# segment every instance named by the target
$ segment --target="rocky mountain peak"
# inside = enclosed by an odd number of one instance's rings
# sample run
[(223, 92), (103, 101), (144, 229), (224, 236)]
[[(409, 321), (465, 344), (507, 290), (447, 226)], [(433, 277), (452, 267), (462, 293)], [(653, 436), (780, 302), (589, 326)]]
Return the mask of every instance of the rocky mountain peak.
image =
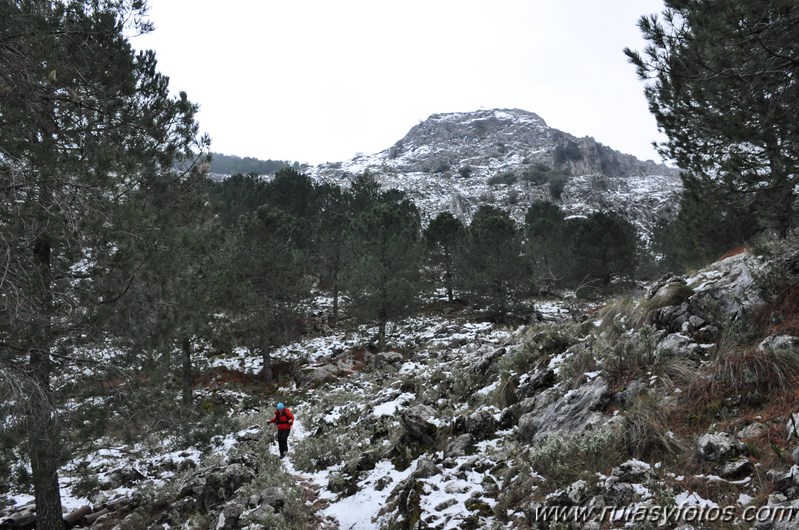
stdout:
[(410, 129), (408, 133), (391, 147), (371, 155), (357, 156), (350, 161), (324, 164), (308, 170), (309, 174), (317, 179), (338, 181), (346, 185), (353, 176), (368, 171), (376, 175), (384, 186), (405, 190), (429, 218), (442, 211), (449, 211), (467, 221), (481, 204), (488, 203), (508, 209), (517, 220), (521, 220), (529, 204), (538, 198), (557, 202), (570, 214), (586, 214), (599, 209), (609, 209), (628, 217), (646, 234), (657, 220), (675, 214), (681, 182), (675, 169), (613, 150), (590, 137), (579, 138), (551, 127), (536, 113), (518, 109), (491, 109), (468, 112), (434, 114)]
[(517, 142), (529, 147), (538, 145), (546, 136), (549, 128), (543, 119), (534, 113), (516, 109), (495, 109), (461, 113), (449, 113), (435, 114), (411, 129), (406, 136), (391, 148), (396, 155), (398, 150), (409, 152), (423, 146), (444, 146), (448, 148), (454, 145), (484, 144), (486, 139), (492, 137), (499, 142), (503, 140), (513, 143)]

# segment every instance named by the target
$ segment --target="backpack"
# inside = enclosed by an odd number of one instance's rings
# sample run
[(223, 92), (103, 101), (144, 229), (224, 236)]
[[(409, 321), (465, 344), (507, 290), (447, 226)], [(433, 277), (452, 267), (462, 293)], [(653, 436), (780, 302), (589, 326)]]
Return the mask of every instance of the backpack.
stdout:
[(290, 424), (289, 417), (286, 413), (288, 411), (290, 414), (290, 410), (287, 408), (281, 409), (276, 409), (276, 419), (277, 417), (276, 423), (277, 425), (284, 424)]

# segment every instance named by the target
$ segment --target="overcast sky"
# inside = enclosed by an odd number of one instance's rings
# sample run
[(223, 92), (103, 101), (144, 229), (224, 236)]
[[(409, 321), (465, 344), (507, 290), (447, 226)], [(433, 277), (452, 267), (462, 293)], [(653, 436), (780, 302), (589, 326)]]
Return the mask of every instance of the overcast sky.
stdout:
[(483, 108), (517, 108), (537, 113), (551, 126), (580, 137), (591, 136), (610, 147), (646, 159), (660, 160), (650, 143), (658, 137), (655, 120), (648, 112), (642, 84), (622, 52), (625, 45), (639, 50), (645, 45), (635, 24), (641, 15), (662, 12), (663, 0), (336, 0), (150, 0), (150, 18), (156, 26), (154, 33), (133, 39), (134, 47), (155, 49), (161, 72), (169, 76), (172, 91), (187, 91), (190, 100), (200, 105), (199, 120), (202, 130), (212, 137), (212, 151), (228, 154), (313, 163), (348, 160), (358, 153), (370, 154), (390, 147), (414, 126), (434, 113), (471, 111)]

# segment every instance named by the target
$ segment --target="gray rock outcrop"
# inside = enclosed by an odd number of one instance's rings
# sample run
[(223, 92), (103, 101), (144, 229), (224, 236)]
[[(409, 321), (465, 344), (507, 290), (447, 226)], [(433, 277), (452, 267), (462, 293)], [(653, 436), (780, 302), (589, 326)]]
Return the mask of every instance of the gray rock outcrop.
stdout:
[(577, 434), (589, 429), (599, 428), (609, 420), (601, 411), (609, 399), (607, 382), (602, 377), (598, 377), (557, 399), (553, 402), (539, 409), (522, 415), (519, 420), (519, 436), (521, 440), (529, 443), (538, 442), (545, 439), (549, 434), (561, 432), (571, 434)]

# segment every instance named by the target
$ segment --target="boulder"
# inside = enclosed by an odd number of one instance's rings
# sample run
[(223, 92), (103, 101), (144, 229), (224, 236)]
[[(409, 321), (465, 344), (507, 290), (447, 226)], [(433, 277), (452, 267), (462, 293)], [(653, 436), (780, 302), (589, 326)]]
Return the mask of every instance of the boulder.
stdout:
[(235, 503), (227, 503), (223, 508), (219, 514), (214, 530), (232, 530), (240, 528), (239, 520), (245, 508), (239, 504), (234, 502)]
[(381, 457), (379, 451), (370, 449), (364, 452), (357, 458), (356, 463), (356, 472), (368, 471), (374, 469), (377, 463)]
[(273, 508), (274, 512), (278, 513), (282, 510), (286, 503), (286, 494), (282, 487), (268, 487), (260, 492), (260, 503), (267, 505)]
[(772, 481), (774, 485), (779, 491), (783, 491), (791, 487), (799, 486), (799, 465), (793, 465), (788, 471), (774, 470), (770, 470), (767, 474), (768, 478)]
[(557, 379), (555, 372), (551, 369), (537, 370), (528, 378), (519, 384), (518, 394), (522, 399), (531, 397), (543, 390), (551, 387), (556, 383)]
[(577, 434), (587, 430), (602, 427), (609, 419), (601, 411), (609, 401), (608, 385), (604, 378), (600, 376), (573, 390), (541, 408), (522, 415), (519, 420), (518, 435), (523, 442), (530, 443), (542, 441), (551, 433)]
[(420, 479), (429, 478), (433, 476), (440, 475), (442, 471), (430, 458), (420, 458), (414, 471), (412, 472), (411, 477), (415, 479)]
[(474, 438), (471, 434), (466, 433), (456, 437), (448, 443), (444, 452), (445, 458), (455, 458), (468, 455), (473, 452)]
[(788, 440), (790, 440), (795, 436), (799, 439), (799, 413), (792, 413), (789, 417), (786, 423), (786, 430), (788, 434)]
[(699, 455), (704, 461), (711, 462), (723, 462), (739, 455), (743, 448), (742, 444), (729, 434), (724, 432), (718, 432), (703, 434), (697, 441), (696, 447)]
[(698, 362), (701, 358), (703, 351), (700, 345), (696, 343), (688, 336), (681, 333), (673, 333), (668, 335), (658, 343), (655, 349), (655, 356), (659, 358), (683, 358), (692, 360)]
[(437, 426), (435, 422), (435, 412), (431, 407), (419, 404), (406, 408), (400, 415), (400, 420), (406, 436), (423, 445), (432, 445), (435, 441), (437, 433)]
[(645, 295), (645, 299), (650, 300), (650, 307), (661, 307), (678, 304), (687, 301), (690, 296), (693, 292), (687, 285), (686, 281), (682, 278), (675, 276), (670, 272), (652, 284), (647, 290)]
[(709, 343), (715, 342), (719, 339), (721, 335), (721, 331), (719, 327), (715, 325), (706, 325), (701, 328), (693, 332), (692, 336), (697, 340), (702, 342)]
[(619, 482), (634, 483), (642, 483), (651, 478), (652, 472), (652, 468), (648, 463), (633, 459), (625, 462), (612, 470), (612, 476), (618, 478)]
[(700, 272), (691, 283), (695, 293), (691, 298), (691, 304), (694, 314), (701, 315), (712, 314), (714, 309), (732, 320), (740, 320), (765, 304), (757, 278), (762, 275), (765, 269), (762, 259), (747, 253), (742, 253), (717, 262)]
[(726, 463), (722, 468), (719, 473), (721, 477), (730, 480), (738, 480), (750, 475), (754, 471), (754, 467), (747, 457), (743, 457)]
[(758, 347), (758, 351), (778, 352), (791, 351), (799, 348), (799, 337), (789, 336), (791, 335), (772, 335), (761, 341)]
[(605, 481), (604, 488), (604, 493), (603, 498), (607, 505), (612, 506), (626, 506), (633, 502), (636, 493), (634, 487), (629, 483), (621, 482), (615, 477), (610, 477)]
[(753, 530), (796, 530), (797, 526), (796, 517), (795, 513), (799, 513), (799, 500), (790, 501), (783, 495), (779, 493), (769, 495), (766, 507), (762, 507), (758, 512), (758, 519), (753, 526)]
[(748, 425), (742, 429), (736, 434), (740, 439), (755, 438), (761, 435), (765, 430), (765, 426), (759, 422), (755, 422)]
[(381, 352), (374, 355), (372, 361), (374, 368), (379, 370), (391, 368), (392, 369), (397, 369), (405, 360), (404, 356), (400, 353), (395, 351), (388, 351), (386, 352)]
[(657, 329), (666, 330), (670, 332), (677, 332), (682, 331), (684, 324), (688, 323), (691, 316), (689, 312), (689, 305), (687, 302), (679, 305), (673, 305), (662, 307), (654, 311), (651, 317), (652, 323)]
[(256, 475), (252, 470), (241, 464), (237, 463), (210, 469), (200, 469), (184, 483), (180, 491), (180, 497), (192, 496), (199, 499), (204, 509), (208, 511), (224, 503), (232, 497), (234, 492), (244, 485), (253, 481)]
[(578, 480), (567, 487), (565, 493), (571, 503), (575, 505), (581, 505), (588, 499), (589, 489), (589, 485), (587, 481), (583, 480)]
[(486, 410), (480, 410), (471, 414), (466, 418), (465, 423), (466, 430), (469, 434), (473, 435), (476, 440), (484, 440), (491, 436), (496, 430), (497, 426), (497, 422), (491, 413)]
[(474, 362), (472, 369), (475, 373), (484, 374), (487, 372), (494, 361), (506, 354), (507, 351), (505, 347), (501, 347), (483, 355)]

